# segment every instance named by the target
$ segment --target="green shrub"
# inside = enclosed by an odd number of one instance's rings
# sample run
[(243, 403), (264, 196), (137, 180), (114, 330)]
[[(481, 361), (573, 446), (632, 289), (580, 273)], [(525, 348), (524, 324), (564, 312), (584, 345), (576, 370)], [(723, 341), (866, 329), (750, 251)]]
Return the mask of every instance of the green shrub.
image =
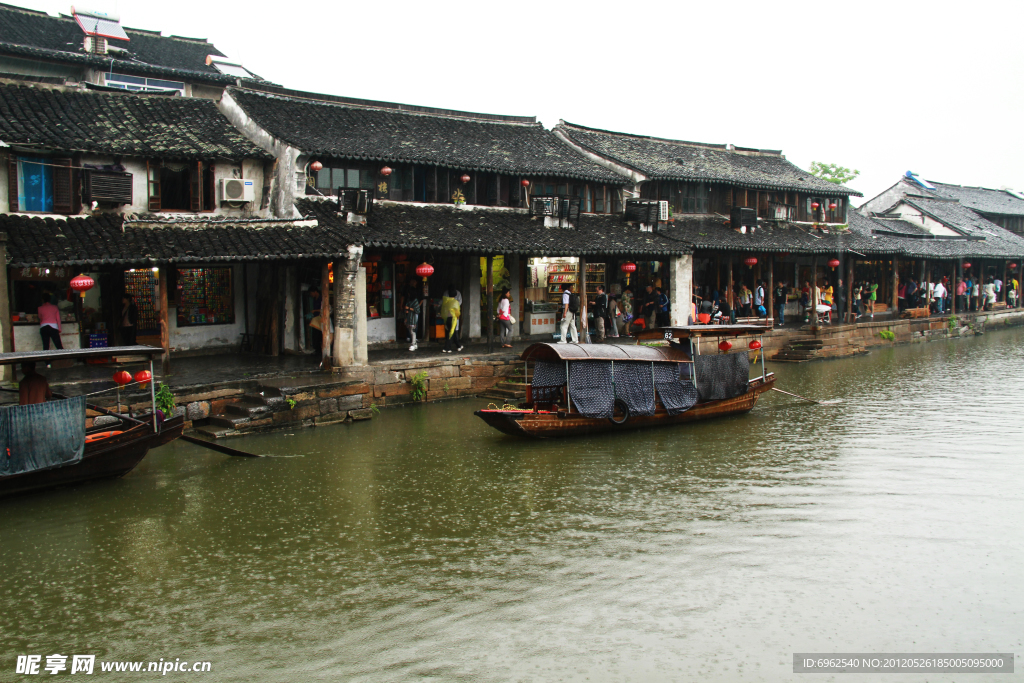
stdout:
[(413, 376), (410, 382), (412, 384), (411, 395), (414, 401), (421, 401), (426, 397), (427, 389), (428, 373), (424, 371)]
[(884, 330), (879, 332), (880, 338), (887, 341), (895, 341), (896, 336), (894, 332), (890, 330)]
[(174, 395), (166, 384), (161, 383), (158, 390), (155, 395), (156, 401), (156, 408), (160, 410), (164, 413), (165, 417), (169, 419), (173, 417), (176, 406)]

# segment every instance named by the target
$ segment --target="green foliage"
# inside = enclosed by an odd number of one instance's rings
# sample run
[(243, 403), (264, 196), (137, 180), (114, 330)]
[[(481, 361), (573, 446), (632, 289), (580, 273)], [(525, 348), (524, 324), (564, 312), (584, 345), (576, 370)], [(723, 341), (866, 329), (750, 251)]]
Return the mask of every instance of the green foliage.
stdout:
[(851, 169), (834, 164), (812, 161), (809, 172), (813, 175), (835, 184), (845, 184), (850, 182), (860, 175), (860, 171)]
[(161, 383), (158, 390), (155, 395), (156, 399), (156, 405), (157, 409), (161, 410), (168, 419), (173, 416), (176, 405), (174, 396), (169, 388), (166, 384)]
[(427, 391), (427, 383), (428, 373), (424, 371), (413, 376), (410, 382), (412, 384), (411, 395), (414, 401), (421, 401), (426, 397)]
[(880, 338), (887, 341), (895, 341), (896, 336), (894, 332), (890, 330), (883, 330), (879, 332)]
[(948, 329), (951, 330), (957, 329), (959, 326), (959, 321), (957, 316), (952, 316), (947, 320)]
[(380, 410), (376, 403), (371, 403), (370, 408), (371, 412), (376, 415), (376, 414), (380, 414)]
[(286, 401), (289, 406), (290, 409), (294, 409), (296, 407), (297, 403), (294, 399), (290, 398), (287, 398)]

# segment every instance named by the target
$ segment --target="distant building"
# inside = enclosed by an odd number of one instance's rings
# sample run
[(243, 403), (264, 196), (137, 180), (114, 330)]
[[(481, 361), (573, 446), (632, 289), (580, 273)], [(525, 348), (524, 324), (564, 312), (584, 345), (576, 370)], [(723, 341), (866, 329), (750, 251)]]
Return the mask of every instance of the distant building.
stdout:
[(53, 84), (86, 84), (93, 87), (145, 92), (168, 92), (190, 97), (218, 98), (224, 87), (249, 79), (260, 80), (240, 65), (230, 60), (206, 39), (164, 36), (160, 32), (122, 27), (116, 15), (85, 11), (54, 17), (42, 12), (0, 4), (0, 78), (34, 78)]

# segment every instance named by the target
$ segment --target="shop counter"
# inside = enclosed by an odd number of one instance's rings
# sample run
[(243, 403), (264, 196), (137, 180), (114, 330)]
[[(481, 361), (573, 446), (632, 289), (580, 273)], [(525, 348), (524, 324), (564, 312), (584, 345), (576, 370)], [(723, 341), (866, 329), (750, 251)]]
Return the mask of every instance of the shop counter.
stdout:
[[(19, 321), (13, 323), (14, 351), (20, 352), (27, 351), (39, 351), (43, 350), (38, 322), (25, 322)], [(61, 339), (64, 349), (76, 349), (81, 347), (80, 340), (80, 324), (76, 322), (62, 322)]]

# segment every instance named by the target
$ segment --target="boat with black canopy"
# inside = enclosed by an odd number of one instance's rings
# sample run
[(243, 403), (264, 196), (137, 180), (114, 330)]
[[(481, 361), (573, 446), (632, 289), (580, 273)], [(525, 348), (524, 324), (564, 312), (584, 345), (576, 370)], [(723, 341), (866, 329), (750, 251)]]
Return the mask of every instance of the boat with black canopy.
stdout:
[[(159, 348), (140, 345), (136, 346), (21, 352), (0, 354), (0, 366), (117, 356), (148, 358), (150, 393), (153, 407), (148, 413), (135, 415), (119, 413), (88, 403), (85, 396), (69, 397), (54, 395), (53, 399), (34, 404), (0, 406), (0, 497), (95, 479), (123, 476), (136, 467), (151, 449), (168, 443), (181, 436), (184, 424), (183, 416), (164, 419), (156, 409), (155, 389), (152, 382), (153, 358), (164, 352)], [(102, 420), (91, 419), (92, 425), (87, 427), (87, 410), (97, 416), (103, 416)]]
[[(662, 426), (743, 413), (753, 408), (760, 394), (773, 388), (775, 375), (766, 371), (761, 353), (761, 375), (751, 379), (748, 349), (730, 353), (732, 343), (728, 337), (753, 337), (747, 348), (758, 350), (763, 346), (761, 336), (771, 328), (761, 325), (696, 325), (652, 329), (639, 334), (636, 345), (535, 343), (520, 355), (532, 377), (525, 400), (521, 405), (482, 409), (474, 412), (489, 425), (507, 434), (543, 438)], [(660, 346), (642, 343), (661, 340)]]

